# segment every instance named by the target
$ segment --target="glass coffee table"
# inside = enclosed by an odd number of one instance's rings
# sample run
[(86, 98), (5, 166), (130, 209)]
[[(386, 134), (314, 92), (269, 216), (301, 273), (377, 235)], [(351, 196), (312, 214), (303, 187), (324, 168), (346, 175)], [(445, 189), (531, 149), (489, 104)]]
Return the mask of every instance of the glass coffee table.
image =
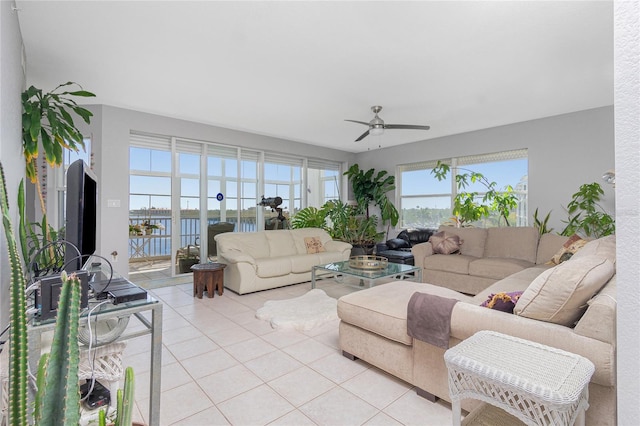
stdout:
[(360, 286), (364, 286), (366, 281), (370, 287), (374, 286), (375, 281), (384, 278), (410, 279), (418, 282), (422, 282), (422, 268), (411, 265), (392, 263), (388, 263), (384, 268), (372, 270), (355, 268), (350, 265), (349, 261), (341, 261), (322, 265), (317, 265), (312, 268), (312, 290), (316, 285), (316, 280), (318, 273), (325, 275), (328, 273), (338, 276), (338, 275), (355, 277), (360, 279)]

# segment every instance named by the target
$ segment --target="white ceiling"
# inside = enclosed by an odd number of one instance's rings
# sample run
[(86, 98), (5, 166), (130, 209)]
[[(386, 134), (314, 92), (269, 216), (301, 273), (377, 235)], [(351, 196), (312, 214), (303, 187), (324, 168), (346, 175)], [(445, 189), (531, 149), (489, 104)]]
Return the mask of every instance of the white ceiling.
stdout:
[[(387, 1), (316, 2), (118, 1), (18, 1), (17, 6), (26, 53), (28, 83), (47, 90), (71, 79), (98, 95), (88, 103), (105, 104), (356, 152), (613, 104), (613, 3), (609, 1), (479, 1), (409, 2)], [(387, 124), (429, 124), (432, 130), (387, 130), (383, 136), (370, 136), (358, 143), (353, 142), (367, 127), (343, 119), (371, 120), (371, 105), (383, 105), (381, 116)]]

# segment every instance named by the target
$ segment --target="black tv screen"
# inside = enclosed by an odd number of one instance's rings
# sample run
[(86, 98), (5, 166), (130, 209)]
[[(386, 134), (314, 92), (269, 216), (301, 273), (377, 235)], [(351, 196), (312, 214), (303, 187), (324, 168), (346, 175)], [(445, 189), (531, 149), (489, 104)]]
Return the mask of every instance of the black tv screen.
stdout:
[(96, 231), (98, 199), (97, 194), (97, 178), (83, 160), (77, 160), (69, 166), (66, 175), (67, 179), (66, 200), (65, 239), (70, 243), (77, 247), (81, 255), (80, 258), (73, 248), (68, 247), (65, 251), (65, 271), (70, 272), (80, 270), (87, 260), (96, 251)]

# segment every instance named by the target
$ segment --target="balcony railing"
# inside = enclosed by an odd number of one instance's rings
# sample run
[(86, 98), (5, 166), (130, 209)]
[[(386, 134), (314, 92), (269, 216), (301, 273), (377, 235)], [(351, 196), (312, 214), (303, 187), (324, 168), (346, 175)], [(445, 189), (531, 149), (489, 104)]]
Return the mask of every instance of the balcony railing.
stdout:
[[(133, 261), (140, 259), (165, 259), (171, 257), (171, 243), (172, 231), (170, 211), (154, 211), (141, 213), (135, 212), (130, 213), (129, 221), (130, 225), (141, 225), (146, 221), (151, 224), (159, 225), (161, 229), (153, 229), (151, 235), (130, 235), (129, 259)], [(200, 244), (200, 218), (193, 215), (200, 213), (191, 211), (190, 214), (184, 214), (180, 221), (180, 247)], [(257, 230), (255, 212), (253, 216), (242, 217), (239, 226), (236, 217), (226, 219), (226, 221), (236, 224), (235, 232), (253, 232)], [(207, 224), (213, 224), (221, 221), (219, 217), (208, 217)]]

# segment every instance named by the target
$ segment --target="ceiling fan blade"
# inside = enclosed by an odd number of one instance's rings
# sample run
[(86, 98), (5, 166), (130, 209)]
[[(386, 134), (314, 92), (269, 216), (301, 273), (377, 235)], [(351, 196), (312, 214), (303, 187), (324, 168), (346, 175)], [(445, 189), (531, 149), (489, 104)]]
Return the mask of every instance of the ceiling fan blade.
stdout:
[(358, 142), (365, 138), (365, 137), (369, 135), (369, 130), (367, 130), (367, 131), (360, 136), (360, 137), (355, 140), (355, 142)]
[(369, 124), (370, 123), (361, 121), (345, 119), (344, 121), (347, 121), (361, 124), (369, 126)]
[(386, 129), (412, 129), (425, 130), (429, 130), (431, 126), (419, 125), (415, 125), (395, 124), (385, 124), (384, 127)]

